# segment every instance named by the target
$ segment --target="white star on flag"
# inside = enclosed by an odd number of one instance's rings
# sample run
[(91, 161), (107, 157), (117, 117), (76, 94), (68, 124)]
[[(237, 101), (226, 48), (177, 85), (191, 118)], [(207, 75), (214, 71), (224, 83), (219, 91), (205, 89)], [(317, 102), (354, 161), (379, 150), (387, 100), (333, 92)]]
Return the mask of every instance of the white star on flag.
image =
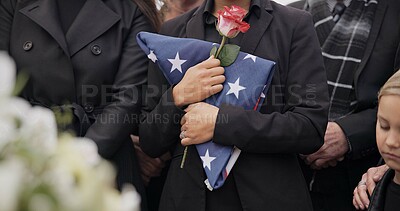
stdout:
[(228, 91), (226, 95), (232, 94), (232, 93), (237, 97), (235, 98), (239, 99), (239, 91), (246, 89), (247, 88), (239, 85), (240, 77), (234, 82), (236, 83), (230, 83), (228, 82), (229, 87), (230, 85), (230, 90)]
[(174, 59), (168, 59), (168, 61), (172, 64), (171, 71), (169, 72), (173, 72), (176, 69), (180, 72), (182, 73), (182, 69), (181, 65), (187, 61), (188, 60), (181, 60), (179, 57), (179, 53), (178, 51)]
[(215, 157), (211, 157), (209, 156), (209, 152), (207, 148), (205, 155), (204, 156), (200, 156), (203, 162), (203, 168), (207, 167), (211, 172), (211, 162), (217, 158)]
[(150, 50), (150, 52), (147, 56), (152, 62), (153, 60), (153, 64), (154, 63), (158, 60), (155, 54), (154, 55), (154, 51)]
[(243, 60), (248, 59), (249, 59), (249, 58), (253, 60), (254, 63), (256, 60), (256, 56), (249, 54), (247, 54), (244, 58)]

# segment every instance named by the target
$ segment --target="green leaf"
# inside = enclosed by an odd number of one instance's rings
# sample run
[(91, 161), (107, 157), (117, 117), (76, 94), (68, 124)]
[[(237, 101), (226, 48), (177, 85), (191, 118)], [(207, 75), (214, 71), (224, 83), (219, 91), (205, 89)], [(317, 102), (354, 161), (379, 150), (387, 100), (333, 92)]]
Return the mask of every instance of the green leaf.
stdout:
[(217, 47), (215, 46), (214, 45), (210, 52), (210, 56), (214, 55), (215, 56), (217, 51)]
[(240, 51), (240, 47), (236, 45), (231, 44), (228, 44), (224, 45), (218, 57), (219, 60), (220, 58), (221, 66), (225, 67), (231, 65), (236, 59)]

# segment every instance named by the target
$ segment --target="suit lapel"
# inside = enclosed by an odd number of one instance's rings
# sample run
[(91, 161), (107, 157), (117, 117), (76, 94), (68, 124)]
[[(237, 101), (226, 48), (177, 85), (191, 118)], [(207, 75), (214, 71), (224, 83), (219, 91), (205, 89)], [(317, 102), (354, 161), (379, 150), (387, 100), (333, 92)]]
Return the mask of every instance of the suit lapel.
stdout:
[(357, 87), (358, 79), (361, 73), (369, 59), (374, 48), (377, 37), (381, 28), (381, 24), (384, 18), (386, 12), (387, 6), (387, 2), (385, 1), (379, 1), (378, 6), (376, 10), (374, 19), (367, 43), (367, 45), (365, 49), (365, 52), (360, 64), (357, 69), (355, 75), (355, 87)]
[(250, 29), (245, 33), (244, 34), (240, 43), (241, 51), (252, 54), (254, 54), (255, 51), (260, 41), (271, 22), (273, 18), (273, 16), (268, 11), (272, 11), (272, 7), (270, 3), (270, 1), (262, 1), (260, 2), (265, 2), (265, 5), (262, 5), (259, 19), (254, 15), (252, 15), (249, 21), (250, 27)]
[(71, 56), (72, 56), (86, 45), (91, 42), (112, 27), (116, 23), (122, 18), (109, 8), (100, 0), (87, 0), (67, 32), (66, 36), (66, 40), (68, 44)]
[(65, 38), (63, 31), (59, 22), (59, 18), (58, 14), (57, 7), (55, 0), (39, 0), (19, 10), (23, 14), (39, 25), (49, 33), (57, 42), (63, 50), (69, 57), (69, 53)]
[(205, 33), (204, 24), (205, 26), (203, 14), (205, 8), (206, 2), (205, 0), (204, 2), (197, 10), (193, 15), (191, 19), (187, 22), (186, 29), (186, 37), (191, 38), (193, 38), (203, 40), (205, 39)]

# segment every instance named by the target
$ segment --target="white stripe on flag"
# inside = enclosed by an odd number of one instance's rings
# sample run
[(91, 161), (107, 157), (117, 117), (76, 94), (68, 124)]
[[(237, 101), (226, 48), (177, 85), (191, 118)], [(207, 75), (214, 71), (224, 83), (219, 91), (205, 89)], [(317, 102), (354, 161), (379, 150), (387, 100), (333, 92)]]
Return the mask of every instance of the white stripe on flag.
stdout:
[(351, 61), (359, 63), (361, 62), (361, 59), (354, 58), (350, 57), (339, 56), (333, 55), (323, 52), (322, 51), (322, 55), (326, 57), (331, 59), (342, 60), (347, 61)]
[(334, 19), (332, 18), (334, 17), (330, 16), (328, 17), (327, 17), (321, 20), (317, 21), (314, 25), (314, 27), (317, 27), (322, 24), (329, 21), (330, 20)]
[(228, 176), (233, 167), (241, 152), (241, 150), (236, 147), (234, 147), (233, 152), (231, 155), (231, 156), (226, 166), (226, 167), (225, 171), (226, 169), (227, 176)]
[(349, 89), (353, 89), (352, 85), (343, 84), (339, 83), (335, 83), (335, 82), (328, 81), (327, 83), (330, 85), (337, 87), (345, 88)]

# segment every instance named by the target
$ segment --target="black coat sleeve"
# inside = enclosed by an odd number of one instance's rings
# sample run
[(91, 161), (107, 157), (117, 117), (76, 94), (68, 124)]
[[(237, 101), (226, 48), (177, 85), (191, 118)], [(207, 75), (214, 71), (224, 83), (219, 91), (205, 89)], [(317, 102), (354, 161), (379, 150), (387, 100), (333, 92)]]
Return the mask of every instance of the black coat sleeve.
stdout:
[(357, 159), (362, 158), (376, 152), (376, 128), (375, 130), (376, 122), (377, 108), (372, 108), (364, 110), (357, 113), (352, 114), (338, 120), (336, 122), (341, 128), (345, 134), (349, 141), (351, 146), (351, 152), (349, 157), (353, 159)]
[[(246, 111), (241, 108), (227, 105), (221, 107), (218, 114), (216, 127), (213, 140), (217, 143), (225, 145), (233, 145), (246, 152), (259, 153), (297, 153), (308, 154), (318, 150), (322, 145), (327, 123), (327, 113), (329, 104), (326, 74), (324, 69), (322, 56), (317, 37), (313, 27), (311, 15), (307, 13), (301, 13), (296, 28), (294, 29), (290, 52), (289, 65), (285, 84), (284, 100), (285, 104), (280, 112), (276, 112), (268, 114), (263, 114), (256, 111)], [(308, 94), (308, 87), (313, 87), (315, 95), (312, 100)], [(287, 71), (278, 69), (275, 71)]]
[(113, 91), (112, 102), (105, 107), (101, 115), (97, 117), (97, 121), (89, 128), (85, 136), (95, 141), (99, 148), (99, 154), (106, 158), (112, 157), (119, 148), (123, 141), (129, 140), (129, 135), (138, 130), (139, 118), (142, 100), (142, 87), (147, 81), (147, 72), (148, 60), (146, 55), (140, 48), (136, 41), (136, 36), (138, 32), (143, 31), (154, 31), (154, 30), (147, 18), (141, 13), (139, 9), (136, 9), (135, 16), (130, 28), (129, 34), (126, 39), (122, 49), (120, 61), (112, 89)]
[(0, 50), (9, 51), (9, 46), (11, 29), (13, 17), (15, 6), (14, 1), (10, 0), (0, 0)]

